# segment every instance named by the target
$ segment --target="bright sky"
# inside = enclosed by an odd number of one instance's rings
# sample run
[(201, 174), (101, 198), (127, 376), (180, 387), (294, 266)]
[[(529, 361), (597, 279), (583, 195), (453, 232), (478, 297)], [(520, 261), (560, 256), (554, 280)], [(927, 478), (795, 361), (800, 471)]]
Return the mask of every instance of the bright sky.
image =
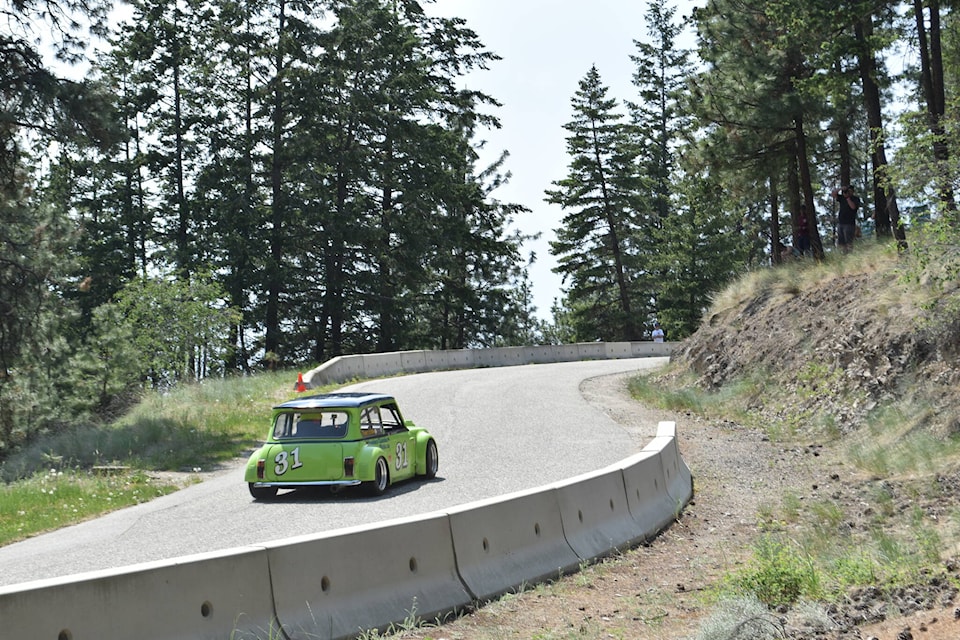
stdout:
[[(480, 136), (488, 141), (491, 162), (505, 149), (510, 155), (503, 168), (512, 174), (510, 182), (492, 195), (499, 201), (524, 205), (532, 211), (517, 220), (518, 229), (527, 234), (542, 232), (541, 239), (524, 246), (525, 253), (536, 252), (537, 261), (529, 270), (538, 317), (550, 321), (550, 306), (563, 295), (561, 277), (551, 271), (556, 264), (547, 244), (564, 216), (560, 207), (544, 203), (544, 191), (566, 175), (568, 162), (563, 125), (572, 120), (571, 100), (591, 65), (596, 65), (609, 96), (620, 101), (638, 99), (631, 81), (635, 68), (629, 57), (637, 51), (633, 40), (647, 40), (644, 18), (647, 2), (620, 0), (592, 0), (589, 4), (578, 0), (436, 0), (423, 6), (430, 15), (463, 17), (487, 49), (502, 57), (488, 70), (471, 75), (466, 81), (468, 87), (484, 91), (504, 104), (496, 113), (503, 128)], [(667, 5), (678, 7), (675, 21), (699, 1), (675, 0)]]

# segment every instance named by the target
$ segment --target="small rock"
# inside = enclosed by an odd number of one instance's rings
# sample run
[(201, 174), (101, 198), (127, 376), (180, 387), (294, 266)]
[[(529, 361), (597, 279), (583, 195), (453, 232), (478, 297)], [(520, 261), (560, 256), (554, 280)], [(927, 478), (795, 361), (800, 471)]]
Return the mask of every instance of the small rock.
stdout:
[(895, 640), (913, 640), (913, 635), (910, 628), (908, 627), (898, 633)]

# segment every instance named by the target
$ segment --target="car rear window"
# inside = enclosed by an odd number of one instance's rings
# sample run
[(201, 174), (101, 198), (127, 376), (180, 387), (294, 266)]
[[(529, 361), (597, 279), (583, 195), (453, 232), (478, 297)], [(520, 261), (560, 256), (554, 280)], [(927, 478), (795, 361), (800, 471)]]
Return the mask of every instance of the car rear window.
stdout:
[(349, 418), (348, 412), (342, 411), (324, 411), (305, 413), (293, 412), (277, 414), (272, 435), (276, 439), (303, 438), (341, 438), (346, 436)]

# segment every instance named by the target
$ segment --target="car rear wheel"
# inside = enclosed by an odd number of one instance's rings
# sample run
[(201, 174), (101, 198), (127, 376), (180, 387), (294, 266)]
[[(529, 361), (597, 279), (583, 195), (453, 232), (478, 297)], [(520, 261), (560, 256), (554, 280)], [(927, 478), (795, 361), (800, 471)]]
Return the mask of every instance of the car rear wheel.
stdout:
[(436, 477), (438, 469), (438, 449), (435, 441), (431, 439), (428, 442), (425, 455), (425, 474), (426, 478), (431, 479)]
[(249, 492), (254, 499), (259, 500), (265, 500), (270, 499), (276, 496), (278, 491), (277, 487), (265, 486), (258, 487), (253, 483), (248, 483)]
[(386, 459), (381, 457), (377, 459), (375, 467), (375, 476), (372, 482), (367, 483), (367, 489), (369, 494), (375, 496), (383, 495), (389, 485), (389, 471)]

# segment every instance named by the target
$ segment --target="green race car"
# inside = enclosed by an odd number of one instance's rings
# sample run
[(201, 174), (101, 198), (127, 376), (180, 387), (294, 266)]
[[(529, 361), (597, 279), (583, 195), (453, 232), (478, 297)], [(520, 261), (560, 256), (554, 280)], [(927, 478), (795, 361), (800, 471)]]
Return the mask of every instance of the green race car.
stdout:
[(281, 489), (294, 489), (302, 487), (327, 486), (334, 490), (349, 486), (364, 485), (372, 495), (382, 495), (392, 483), (417, 476), (435, 478), (438, 468), (438, 449), (434, 439), (427, 430), (403, 419), (395, 399), (389, 395), (362, 392), (309, 395), (274, 407), (271, 431), (266, 442), (249, 458), (244, 478), (254, 499), (270, 499)]

